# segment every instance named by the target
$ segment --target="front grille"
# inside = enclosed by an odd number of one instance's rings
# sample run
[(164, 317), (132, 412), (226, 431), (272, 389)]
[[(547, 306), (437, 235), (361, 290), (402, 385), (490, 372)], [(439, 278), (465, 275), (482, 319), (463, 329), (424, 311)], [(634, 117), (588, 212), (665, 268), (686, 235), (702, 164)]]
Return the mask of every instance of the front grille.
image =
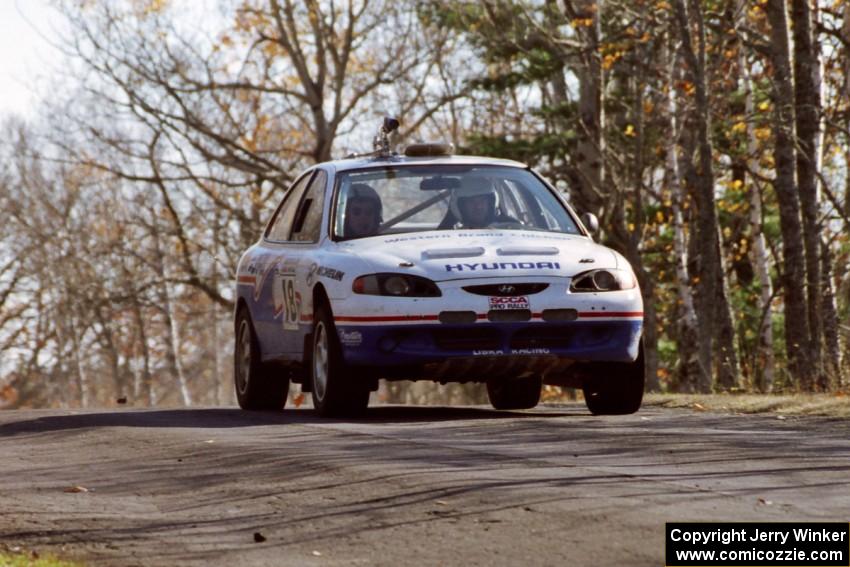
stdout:
[(525, 322), (530, 320), (532, 314), (530, 310), (524, 309), (507, 309), (503, 310), (489, 310), (487, 316), (489, 321), (494, 322)]
[(546, 289), (549, 285), (548, 283), (518, 283), (516, 284), (494, 284), (467, 286), (462, 287), (466, 291), (478, 295), (504, 297), (511, 296), (532, 295), (541, 292)]
[(547, 327), (534, 326), (520, 330), (513, 335), (510, 345), (511, 349), (548, 348), (552, 349), (568, 347), (572, 339), (573, 331), (567, 328)]
[(472, 328), (460, 330), (454, 329), (439, 329), (432, 331), (435, 344), (441, 349), (448, 350), (496, 350), (501, 348), (501, 341), (500, 336), (497, 330), (491, 328), (484, 327), (480, 328)]

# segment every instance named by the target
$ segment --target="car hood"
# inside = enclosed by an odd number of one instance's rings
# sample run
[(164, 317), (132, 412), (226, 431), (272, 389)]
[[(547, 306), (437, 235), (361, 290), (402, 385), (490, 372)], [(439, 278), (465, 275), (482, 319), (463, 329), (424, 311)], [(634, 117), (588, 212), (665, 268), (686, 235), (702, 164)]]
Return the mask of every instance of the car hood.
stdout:
[(479, 277), (544, 276), (572, 277), (579, 273), (596, 268), (617, 268), (620, 262), (613, 251), (582, 236), (528, 231), (432, 231), (412, 234), (388, 235), (342, 242), (341, 249), (353, 254), (369, 264), (375, 272), (397, 271), (401, 268), (408, 273), (424, 276), (436, 281)]

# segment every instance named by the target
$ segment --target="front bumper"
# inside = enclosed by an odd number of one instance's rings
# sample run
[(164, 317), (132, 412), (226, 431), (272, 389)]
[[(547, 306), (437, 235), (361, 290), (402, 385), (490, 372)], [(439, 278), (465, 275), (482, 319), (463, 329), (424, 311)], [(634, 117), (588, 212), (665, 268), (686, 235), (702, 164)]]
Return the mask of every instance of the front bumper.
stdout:
[(353, 365), (388, 367), (435, 363), (454, 358), (499, 357), (550, 357), (580, 361), (632, 362), (637, 359), (642, 328), (642, 319), (633, 317), (622, 320), (584, 321), (553, 323), (538, 321), (523, 323), (503, 323), (481, 322), (464, 325), (406, 322), (402, 324), (363, 324), (342, 320), (336, 323), (344, 360)]

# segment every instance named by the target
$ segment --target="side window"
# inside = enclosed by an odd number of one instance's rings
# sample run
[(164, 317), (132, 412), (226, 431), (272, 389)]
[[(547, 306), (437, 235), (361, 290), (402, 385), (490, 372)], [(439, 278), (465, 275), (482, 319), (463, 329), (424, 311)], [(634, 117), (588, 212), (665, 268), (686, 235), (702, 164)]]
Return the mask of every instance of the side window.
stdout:
[(300, 242), (318, 242), (320, 235), (324, 199), (327, 180), (327, 174), (322, 170), (318, 170), (305, 194), (294, 220), (292, 235), (292, 240)]
[(290, 231), (295, 214), (300, 198), (308, 184), (309, 181), (312, 176), (312, 172), (301, 177), (290, 189), (287, 193), (282, 204), (278, 209), (266, 233), (266, 238), (275, 241), (285, 241), (289, 240)]

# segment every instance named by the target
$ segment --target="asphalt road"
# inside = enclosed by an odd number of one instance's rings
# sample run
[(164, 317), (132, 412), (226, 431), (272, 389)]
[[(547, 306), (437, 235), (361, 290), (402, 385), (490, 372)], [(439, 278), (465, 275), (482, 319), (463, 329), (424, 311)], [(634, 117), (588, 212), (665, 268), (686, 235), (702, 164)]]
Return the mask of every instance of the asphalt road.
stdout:
[[(594, 418), (579, 404), (512, 413), (473, 408), (380, 407), (355, 422), (321, 420), (307, 410), (249, 414), (235, 409), (40, 411), (0, 411), (0, 547), (56, 552), (95, 565), (582, 565), (663, 565), (665, 521), (850, 521), (850, 421), (726, 415), (648, 408), (633, 416)], [(80, 486), (88, 492), (65, 492)]]

